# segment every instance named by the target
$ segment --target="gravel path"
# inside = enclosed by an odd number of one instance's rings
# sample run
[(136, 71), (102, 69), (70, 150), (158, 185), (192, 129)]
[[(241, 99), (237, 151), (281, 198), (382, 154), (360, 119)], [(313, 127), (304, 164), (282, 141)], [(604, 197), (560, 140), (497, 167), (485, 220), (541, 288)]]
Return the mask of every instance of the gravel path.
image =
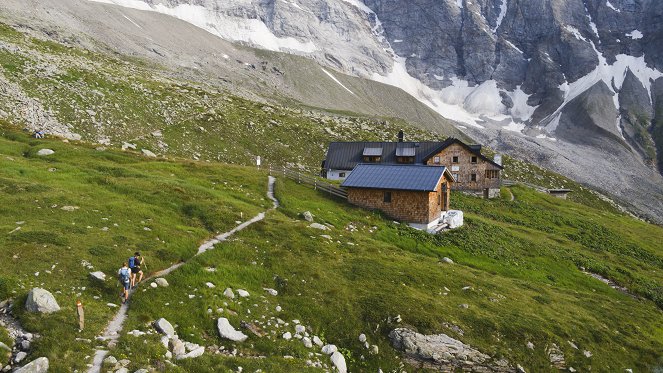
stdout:
[[(108, 342), (107, 346), (112, 349), (118, 340), (126, 318), (130, 302), (123, 304), (108, 325), (101, 336), (97, 337), (98, 341)], [(266, 211), (260, 213), (251, 219), (240, 224), (231, 230), (221, 234), (207, 241), (200, 246), (195, 256), (199, 255), (209, 250), (213, 249), (215, 245), (226, 240), (227, 238), (253, 224), (264, 219)], [(103, 349), (96, 349), (92, 365), (87, 373), (100, 373), (103, 363), (104, 358), (108, 355), (109, 350)], [(274, 195), (274, 186), (276, 179), (269, 175), (267, 196), (273, 202), (273, 206), (270, 210), (276, 209), (280, 204)], [(185, 264), (185, 262), (179, 262), (161, 271), (155, 273), (144, 279), (145, 282), (152, 278), (165, 276)], [(129, 294), (130, 299), (135, 290), (131, 290)]]

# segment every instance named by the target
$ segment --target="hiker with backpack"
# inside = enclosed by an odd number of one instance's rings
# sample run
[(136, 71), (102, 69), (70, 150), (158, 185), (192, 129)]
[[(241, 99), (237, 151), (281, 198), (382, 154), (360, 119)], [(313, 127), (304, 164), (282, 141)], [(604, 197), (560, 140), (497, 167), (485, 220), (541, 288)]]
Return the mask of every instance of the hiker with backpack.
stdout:
[[(134, 256), (130, 257), (128, 262), (131, 273), (131, 289), (135, 288), (136, 284), (142, 281), (143, 276), (143, 272), (141, 268), (144, 264), (144, 259), (139, 252), (135, 252)], [(138, 281), (136, 281), (136, 277), (137, 273), (139, 276)]]
[(122, 303), (126, 303), (128, 299), (129, 295), (129, 291), (131, 283), (130, 280), (131, 275), (130, 274), (130, 270), (127, 262), (123, 263), (123, 267), (119, 269), (118, 274), (118, 278), (123, 287), (123, 290), (120, 296), (123, 297)]

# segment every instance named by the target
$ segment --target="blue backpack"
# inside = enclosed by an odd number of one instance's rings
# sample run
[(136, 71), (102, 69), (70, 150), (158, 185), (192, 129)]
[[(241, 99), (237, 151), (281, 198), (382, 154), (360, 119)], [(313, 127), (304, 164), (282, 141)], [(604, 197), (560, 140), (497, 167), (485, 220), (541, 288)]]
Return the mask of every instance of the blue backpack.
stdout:
[(136, 261), (135, 256), (134, 258), (133, 256), (129, 258), (128, 261), (129, 268), (134, 268), (136, 265)]
[(128, 283), (130, 280), (129, 269), (125, 268), (121, 268), (120, 271), (120, 281), (124, 283)]

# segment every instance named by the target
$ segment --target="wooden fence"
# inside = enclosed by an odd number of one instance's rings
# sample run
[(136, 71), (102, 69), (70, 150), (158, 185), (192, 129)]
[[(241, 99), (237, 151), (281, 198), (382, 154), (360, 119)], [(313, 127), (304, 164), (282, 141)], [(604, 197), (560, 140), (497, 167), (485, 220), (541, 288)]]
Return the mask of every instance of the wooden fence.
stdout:
[(502, 185), (505, 186), (513, 186), (519, 184), (523, 185), (536, 190), (543, 193), (549, 193), (549, 192), (548, 188), (524, 182), (508, 180), (502, 180)]
[(319, 180), (314, 177), (301, 172), (289, 169), (285, 167), (278, 169), (270, 168), (270, 175), (280, 174), (300, 184), (303, 184), (311, 186), (315, 189), (340, 198), (347, 199), (347, 191), (344, 189), (335, 185)]

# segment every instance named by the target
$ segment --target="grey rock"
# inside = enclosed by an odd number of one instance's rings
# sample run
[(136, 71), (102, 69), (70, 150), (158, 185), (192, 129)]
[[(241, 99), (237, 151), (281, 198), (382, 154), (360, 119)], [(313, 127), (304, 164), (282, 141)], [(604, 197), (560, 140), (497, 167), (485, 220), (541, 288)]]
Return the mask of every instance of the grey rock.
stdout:
[(186, 354), (186, 348), (184, 342), (178, 339), (172, 339), (171, 342), (171, 347), (172, 353), (175, 357), (182, 356)]
[(321, 352), (325, 354), (330, 355), (338, 350), (336, 346), (332, 344), (329, 344), (322, 347)]
[(313, 216), (310, 211), (306, 211), (301, 214), (304, 219), (308, 222), (314, 222), (314, 220)]
[(151, 151), (147, 149), (141, 149), (142, 154), (148, 157), (156, 158), (157, 156), (156, 154)]
[(19, 363), (24, 360), (27, 356), (27, 353), (23, 351), (20, 351), (15, 355), (13, 360), (15, 363)]
[(323, 346), (323, 342), (321, 340), (318, 336), (314, 336), (312, 340), (314, 344), (315, 344), (321, 347)]
[(366, 335), (362, 333), (363, 334), (360, 334), (358, 338), (361, 343), (365, 343), (367, 340), (367, 339)]
[(331, 354), (330, 359), (333, 365), (339, 373), (347, 373), (347, 368), (344, 356), (340, 353), (340, 352), (336, 351)]
[(164, 287), (168, 287), (169, 285), (168, 281), (164, 278), (160, 278), (162, 277), (155, 279), (154, 283), (155, 282), (158, 286)]
[(273, 296), (277, 296), (278, 295), (278, 291), (274, 289), (268, 288), (263, 288), (263, 290), (264, 290), (269, 293), (269, 294)]
[(144, 369), (139, 369), (134, 372), (135, 373), (149, 373), (149, 371), (148, 370), (143, 368)]
[(183, 355), (176, 355), (176, 359), (178, 360), (194, 358), (198, 357), (203, 355), (205, 351), (205, 346), (201, 346)]
[(237, 292), (239, 296), (240, 297), (244, 298), (245, 297), (249, 297), (250, 295), (248, 291), (242, 289), (238, 289)]
[(111, 365), (113, 366), (117, 364), (118, 362), (118, 361), (115, 357), (111, 356), (107, 356), (103, 361), (104, 364), (107, 365)]
[(322, 230), (328, 230), (330, 229), (326, 226), (318, 223), (313, 223), (308, 226), (311, 228)]
[(39, 156), (46, 156), (51, 155), (55, 153), (52, 149), (41, 149), (35, 153)]
[(370, 353), (373, 355), (375, 355), (379, 354), (379, 347), (376, 345), (372, 345), (370, 349)]
[(102, 281), (102, 282), (106, 280), (106, 274), (100, 271), (90, 272), (90, 277), (95, 280)]
[(314, 347), (313, 346), (313, 344), (310, 338), (306, 337), (303, 337), (302, 339), (302, 343), (303, 343), (305, 347), (310, 348)]
[(26, 339), (27, 340), (22, 340), (19, 345), (19, 348), (23, 351), (27, 351), (30, 349), (31, 343), (30, 341)]
[(154, 326), (157, 331), (170, 337), (174, 336), (176, 334), (174, 329), (171, 323), (167, 320), (164, 318), (160, 318), (154, 322)]
[(292, 339), (292, 333), (288, 332), (284, 332), (286, 333), (283, 333), (282, 338), (286, 340), (288, 340)]
[(442, 262), (449, 264), (454, 264), (453, 260), (447, 257), (443, 257), (442, 260)]
[(230, 299), (234, 299), (235, 297), (233, 290), (230, 288), (225, 288), (223, 295)]
[(393, 330), (388, 334), (394, 348), (403, 352), (408, 358), (423, 362), (431, 362), (440, 369), (444, 370), (453, 369), (457, 366), (462, 366), (470, 362), (475, 368), (482, 367), (494, 371), (513, 371), (507, 364), (504, 368), (502, 363), (492, 361), (491, 357), (463, 343), (444, 334), (430, 335), (424, 335), (405, 328), (398, 328)]
[(219, 333), (221, 337), (237, 342), (243, 342), (249, 337), (242, 332), (237, 330), (229, 323), (228, 319), (224, 318), (219, 318), (217, 321), (217, 328)]
[(118, 369), (114, 372), (117, 373), (129, 373), (129, 371), (126, 367), (122, 367)]
[(4, 343), (2, 342), (0, 342), (0, 349), (7, 351), (11, 351), (12, 349)]
[(49, 368), (49, 362), (48, 358), (44, 357), (40, 357), (14, 371), (14, 373), (44, 373), (48, 372)]
[(52, 294), (46, 290), (39, 288), (33, 288), (28, 294), (25, 306), (28, 312), (49, 314), (61, 310), (57, 302)]

